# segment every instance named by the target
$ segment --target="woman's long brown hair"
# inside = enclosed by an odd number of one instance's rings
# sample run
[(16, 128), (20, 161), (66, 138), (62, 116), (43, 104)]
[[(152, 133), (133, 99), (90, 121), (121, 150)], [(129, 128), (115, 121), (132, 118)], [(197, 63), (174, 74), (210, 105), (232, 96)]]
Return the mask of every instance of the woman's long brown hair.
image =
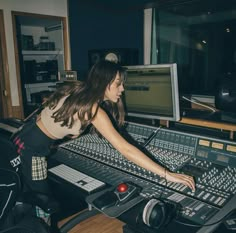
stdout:
[[(73, 126), (74, 120), (73, 116), (78, 113), (78, 118), (80, 119), (83, 130), (89, 125), (97, 113), (98, 107), (102, 105), (106, 88), (108, 86), (114, 81), (118, 71), (120, 75), (122, 82), (125, 80), (125, 75), (126, 73), (124, 68), (118, 64), (108, 61), (100, 61), (93, 66), (89, 73), (88, 77), (85, 82), (75, 81), (77, 82), (68, 82), (64, 84), (55, 91), (49, 98), (45, 105), (52, 109), (56, 107), (60, 99), (67, 96), (62, 106), (58, 110), (54, 112), (53, 117), (55, 122), (62, 122), (61, 125), (66, 126), (70, 128)], [(116, 103), (109, 102), (108, 106), (107, 104), (105, 110), (109, 112), (114, 118), (118, 123), (118, 125), (122, 125), (124, 121), (124, 110), (123, 105), (121, 99)], [(97, 104), (97, 108), (94, 114), (92, 113), (92, 109), (95, 104)]]

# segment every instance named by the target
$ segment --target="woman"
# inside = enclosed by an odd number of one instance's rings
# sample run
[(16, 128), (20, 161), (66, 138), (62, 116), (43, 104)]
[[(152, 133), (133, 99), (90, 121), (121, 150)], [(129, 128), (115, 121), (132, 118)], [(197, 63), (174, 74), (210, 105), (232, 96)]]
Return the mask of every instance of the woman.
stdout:
[(124, 89), (123, 85), (125, 74), (124, 68), (115, 63), (107, 61), (101, 61), (94, 65), (89, 74), (87, 79), (84, 83), (80, 82), (75, 82), (64, 85), (51, 95), (48, 100), (36, 121), (32, 121), (24, 126), (18, 135), (13, 139), (18, 148), (18, 152), (21, 156), (22, 166), (22, 171), (25, 178), (25, 182), (29, 185), (31, 189), (40, 191), (47, 190), (45, 180), (47, 176), (46, 160), (45, 158), (50, 152), (49, 148), (56, 140), (70, 136), (73, 138), (78, 137), (90, 124), (104, 137), (123, 155), (128, 159), (136, 164), (157, 174), (169, 181), (181, 183), (189, 187), (194, 191), (195, 187), (193, 178), (187, 175), (174, 173), (167, 170), (153, 161), (137, 148), (128, 142), (121, 136), (113, 125), (108, 115), (101, 106), (104, 101), (109, 102), (111, 107), (111, 113), (120, 126), (124, 121), (124, 114), (121, 96)]

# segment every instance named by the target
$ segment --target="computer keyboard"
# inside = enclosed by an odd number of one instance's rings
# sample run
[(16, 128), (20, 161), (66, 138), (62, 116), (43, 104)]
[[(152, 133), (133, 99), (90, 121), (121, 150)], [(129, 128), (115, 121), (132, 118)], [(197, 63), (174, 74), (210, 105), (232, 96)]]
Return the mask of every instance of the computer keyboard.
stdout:
[(48, 171), (73, 184), (87, 192), (90, 193), (95, 191), (106, 185), (105, 183), (92, 177), (87, 175), (72, 168), (64, 164), (61, 164), (52, 168), (48, 169)]

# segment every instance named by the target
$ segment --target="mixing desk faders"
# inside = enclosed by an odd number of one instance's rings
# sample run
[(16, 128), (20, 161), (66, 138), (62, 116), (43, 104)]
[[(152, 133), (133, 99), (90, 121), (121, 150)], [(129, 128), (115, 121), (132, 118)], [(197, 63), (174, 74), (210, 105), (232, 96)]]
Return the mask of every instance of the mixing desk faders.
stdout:
[[(122, 180), (134, 182), (142, 188), (141, 195), (145, 198), (164, 198), (177, 203), (181, 206), (181, 217), (192, 223), (197, 225), (204, 224), (208, 225), (199, 229), (198, 233), (214, 232), (213, 231), (224, 217), (236, 208), (236, 143), (231, 141), (223, 140), (160, 128), (156, 133), (152, 140), (145, 146), (145, 150), (151, 158), (171, 171), (188, 174), (195, 177), (196, 185), (196, 191), (192, 192), (189, 188), (181, 184), (169, 182), (155, 174), (129, 161), (113, 148), (108, 141), (95, 135), (87, 134), (79, 138), (60, 145), (59, 150), (55, 155), (56, 160), (92, 177), (94, 177), (104, 183), (112, 185), (118, 185)], [(145, 142), (156, 129), (156, 128), (149, 126), (127, 122), (124, 133), (128, 133), (132, 140), (141, 146), (145, 144)], [(217, 222), (218, 224), (211, 224)]]

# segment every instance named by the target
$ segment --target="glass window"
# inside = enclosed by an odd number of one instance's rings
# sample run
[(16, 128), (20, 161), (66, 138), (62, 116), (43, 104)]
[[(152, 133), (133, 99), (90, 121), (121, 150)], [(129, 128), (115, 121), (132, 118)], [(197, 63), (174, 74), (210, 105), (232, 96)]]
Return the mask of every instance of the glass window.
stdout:
[(234, 76), (236, 79), (236, 1), (229, 0), (225, 1), (219, 0), (212, 1), (204, 0), (198, 0), (194, 1), (176, 1), (175, 4), (163, 4), (153, 9), (152, 19), (151, 48), (151, 64), (178, 63), (178, 73), (180, 93), (187, 94), (195, 94), (214, 95), (218, 84), (224, 79), (229, 76)]

